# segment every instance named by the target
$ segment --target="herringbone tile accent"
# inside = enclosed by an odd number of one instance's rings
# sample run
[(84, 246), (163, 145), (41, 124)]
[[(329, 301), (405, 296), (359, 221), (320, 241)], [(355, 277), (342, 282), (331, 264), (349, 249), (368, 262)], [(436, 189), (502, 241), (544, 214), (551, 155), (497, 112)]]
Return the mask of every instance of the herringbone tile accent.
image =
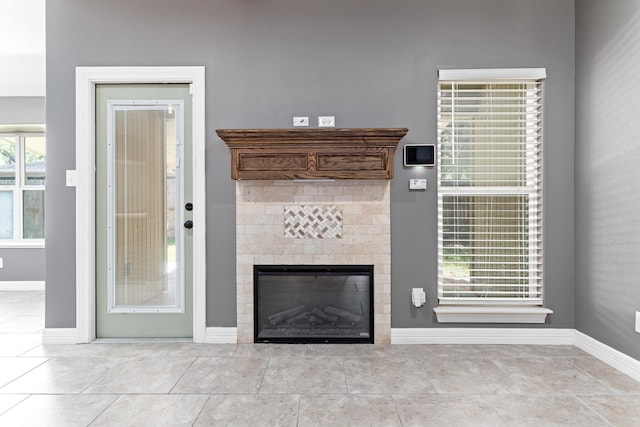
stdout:
[(342, 206), (308, 205), (284, 206), (284, 229), (285, 237), (297, 239), (329, 239), (342, 238)]

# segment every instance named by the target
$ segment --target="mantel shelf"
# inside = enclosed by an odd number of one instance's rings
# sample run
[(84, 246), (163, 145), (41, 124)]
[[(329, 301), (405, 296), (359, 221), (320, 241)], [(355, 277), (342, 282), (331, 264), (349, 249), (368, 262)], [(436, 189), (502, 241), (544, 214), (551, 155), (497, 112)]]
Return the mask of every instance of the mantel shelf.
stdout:
[(409, 131), (405, 128), (295, 128), (291, 129), (219, 129), (215, 132), (231, 149), (231, 178), (237, 180), (279, 180), (302, 179), (391, 179), (393, 175), (393, 158), (397, 145), (402, 137)]

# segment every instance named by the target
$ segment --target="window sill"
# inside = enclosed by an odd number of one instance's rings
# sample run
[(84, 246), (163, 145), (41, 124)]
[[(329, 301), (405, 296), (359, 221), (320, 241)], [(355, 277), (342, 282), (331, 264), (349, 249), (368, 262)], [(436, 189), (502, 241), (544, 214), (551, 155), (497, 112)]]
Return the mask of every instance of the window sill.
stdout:
[(438, 323), (526, 323), (530, 324), (537, 323), (544, 323), (547, 316), (554, 312), (547, 308), (535, 306), (500, 306), (496, 307), (490, 306), (438, 306), (433, 309), (437, 317)]
[(45, 248), (45, 241), (40, 239), (32, 241), (4, 241), (0, 240), (0, 249), (43, 249)]

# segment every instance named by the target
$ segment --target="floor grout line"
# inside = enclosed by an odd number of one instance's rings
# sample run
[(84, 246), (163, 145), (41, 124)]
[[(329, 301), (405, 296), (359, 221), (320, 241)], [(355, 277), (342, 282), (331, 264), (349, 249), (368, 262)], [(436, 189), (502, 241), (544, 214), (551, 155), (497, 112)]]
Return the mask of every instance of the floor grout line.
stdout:
[[(375, 345), (369, 349), (369, 344), (328, 346), (307, 344), (303, 347), (267, 344), (225, 345), (215, 346), (185, 342), (148, 342), (97, 343), (93, 346), (73, 345), (57, 346), (25, 345), (17, 335), (24, 335), (27, 342), (32, 334), (17, 334), (1, 332), (0, 340), (3, 351), (12, 351), (5, 343), (16, 345), (16, 355), (0, 356), (0, 374), (9, 359), (42, 359), (40, 363), (14, 378), (5, 373), (9, 379), (0, 389), (0, 424), (18, 415), (36, 416), (63, 397), (69, 415), (76, 406), (93, 399), (106, 406), (100, 410), (82, 407), (91, 417), (88, 423), (100, 424), (108, 410), (109, 417), (127, 416), (144, 421), (153, 417), (179, 415), (183, 409), (140, 411), (114, 414), (116, 405), (119, 413), (127, 401), (142, 399), (146, 402), (190, 402), (194, 425), (208, 416), (208, 403), (225, 402), (216, 411), (235, 409), (235, 413), (216, 413), (230, 424), (232, 419), (245, 417), (268, 403), (277, 402), (288, 411), (288, 422), (300, 426), (313, 419), (315, 410), (323, 410), (325, 418), (336, 415), (335, 408), (314, 408), (315, 403), (339, 401), (345, 406), (339, 420), (346, 424), (365, 404), (378, 403), (394, 425), (414, 425), (415, 412), (427, 418), (431, 415), (418, 404), (425, 401), (436, 412), (467, 408), (465, 401), (482, 401), (486, 414), (473, 415), (467, 420), (476, 421), (476, 417), (489, 416), (508, 425), (514, 411), (533, 402), (550, 406), (527, 408), (546, 420), (562, 410), (562, 402), (572, 402), (570, 408), (583, 408), (575, 415), (599, 424), (614, 425), (589, 402), (626, 405), (640, 403), (640, 384), (609, 367), (601, 364), (593, 356), (577, 352), (573, 346), (484, 345)], [(110, 393), (86, 392), (114, 369), (137, 358), (150, 358), (156, 371), (158, 360), (166, 360), (168, 366), (179, 357), (186, 367), (170, 387), (162, 388), (163, 392)], [(176, 393), (177, 386), (188, 378), (194, 381), (209, 376), (217, 381), (228, 382), (227, 387), (210, 387), (226, 392), (196, 392)], [(539, 394), (528, 387), (518, 388), (519, 382), (527, 381), (535, 384), (553, 373), (531, 371), (531, 366), (555, 368), (558, 364), (569, 370), (558, 377), (547, 377), (550, 382)], [(39, 379), (49, 381), (51, 392), (8, 393), (1, 390), (22, 378), (20, 388), (28, 391), (29, 383), (38, 384)], [(477, 362), (491, 371), (503, 374), (506, 379), (484, 394), (473, 391), (482, 389), (487, 375), (475, 368)], [(300, 384), (275, 381), (286, 380), (288, 360), (303, 360), (296, 369)], [(101, 367), (110, 366), (106, 371), (94, 378), (74, 365), (79, 362), (100, 372)], [(417, 387), (411, 381), (437, 381), (447, 387)], [(460, 379), (458, 369), (463, 369), (467, 383), (447, 384), (447, 378)], [(196, 365), (202, 359), (226, 359), (225, 364)], [(54, 392), (76, 384), (85, 384), (78, 392)], [(316, 384), (328, 384), (340, 392), (323, 393)], [(362, 418), (375, 415), (378, 408), (374, 405), (361, 413)], [(43, 369), (52, 362), (64, 372)], [(248, 390), (247, 384), (258, 385), (252, 392), (238, 392), (233, 390)], [(282, 393), (263, 391), (295, 389), (299, 391)], [(416, 375), (414, 369), (428, 370), (431, 365), (433, 370)], [(210, 369), (210, 372), (192, 372), (196, 368)], [(44, 406), (37, 411), (32, 410), (40, 401)], [(512, 370), (518, 374), (517, 380), (509, 377)], [(379, 392), (366, 392), (369, 383), (377, 387), (368, 389)], [(574, 392), (583, 389), (590, 391), (586, 395)], [(314, 368), (305, 373), (305, 363)], [(459, 418), (467, 416), (464, 411), (458, 411)], [(198, 390), (199, 385), (195, 384), (187, 390)], [(20, 304), (21, 311), (31, 309)], [(24, 381), (24, 376), (30, 374), (29, 382)], [(145, 369), (146, 363), (140, 363), (140, 369)], [(342, 379), (336, 374), (342, 369)], [(624, 414), (632, 418), (638, 414)]]

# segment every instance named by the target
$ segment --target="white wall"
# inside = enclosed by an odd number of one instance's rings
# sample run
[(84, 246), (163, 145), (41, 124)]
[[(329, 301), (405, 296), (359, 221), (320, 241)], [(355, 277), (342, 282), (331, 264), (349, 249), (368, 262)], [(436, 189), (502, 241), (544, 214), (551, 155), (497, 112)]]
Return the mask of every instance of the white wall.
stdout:
[(0, 0), (0, 16), (2, 20), (0, 27), (0, 61), (3, 65), (0, 69), (0, 97), (13, 97), (20, 96), (41, 97), (45, 95), (45, 0)]

